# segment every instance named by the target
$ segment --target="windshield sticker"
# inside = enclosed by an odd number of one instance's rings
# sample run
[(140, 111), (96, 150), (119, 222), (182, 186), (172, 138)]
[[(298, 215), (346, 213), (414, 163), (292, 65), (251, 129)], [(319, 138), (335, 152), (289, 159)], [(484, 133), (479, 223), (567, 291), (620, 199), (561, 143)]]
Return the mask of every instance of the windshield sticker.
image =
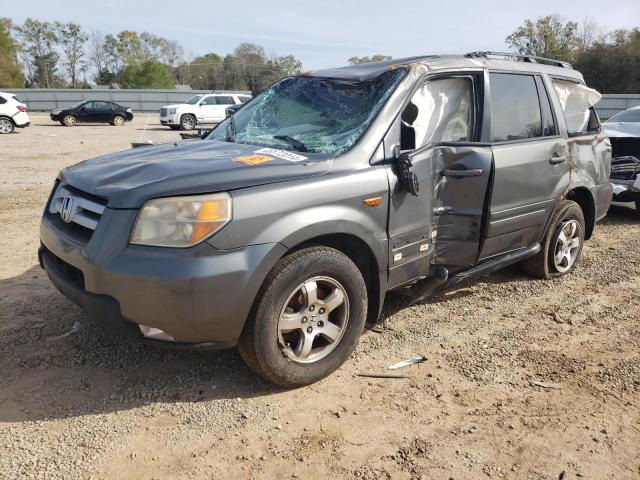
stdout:
[(269, 162), (274, 160), (274, 158), (266, 155), (262, 155), (254, 153), (250, 155), (244, 156), (235, 157), (233, 160), (237, 162), (243, 163), (249, 165), (257, 165)]
[(277, 157), (291, 162), (296, 162), (308, 159), (307, 157), (290, 152), (289, 151), (270, 148), (264, 148), (259, 150), (255, 151), (255, 154), (263, 154), (272, 155)]

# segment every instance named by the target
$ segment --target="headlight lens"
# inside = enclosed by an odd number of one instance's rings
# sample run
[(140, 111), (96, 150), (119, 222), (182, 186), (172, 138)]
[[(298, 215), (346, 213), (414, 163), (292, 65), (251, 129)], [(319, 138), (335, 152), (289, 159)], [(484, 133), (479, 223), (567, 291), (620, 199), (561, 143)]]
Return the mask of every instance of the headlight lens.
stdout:
[(169, 108), (169, 113), (170, 115), (174, 115), (176, 112), (176, 108), (171, 108), (170, 110)]
[(143, 206), (135, 223), (131, 237), (131, 243), (145, 245), (183, 248), (192, 246), (204, 240), (220, 229), (230, 221), (232, 213), (231, 198), (227, 192), (207, 195), (161, 198), (147, 201)]

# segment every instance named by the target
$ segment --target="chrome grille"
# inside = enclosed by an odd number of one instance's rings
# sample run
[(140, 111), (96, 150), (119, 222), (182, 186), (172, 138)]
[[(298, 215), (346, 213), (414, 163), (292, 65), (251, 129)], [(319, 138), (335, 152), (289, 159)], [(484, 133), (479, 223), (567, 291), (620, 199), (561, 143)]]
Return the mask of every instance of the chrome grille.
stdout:
[(49, 204), (48, 213), (62, 221), (57, 223), (62, 227), (67, 227), (73, 229), (74, 233), (89, 239), (96, 228), (101, 217), (106, 207), (106, 200), (80, 191), (70, 186), (61, 183), (57, 187), (53, 195)]
[(621, 157), (612, 158), (611, 169), (611, 178), (617, 179), (634, 180), (640, 166), (640, 160), (633, 156), (625, 156)]

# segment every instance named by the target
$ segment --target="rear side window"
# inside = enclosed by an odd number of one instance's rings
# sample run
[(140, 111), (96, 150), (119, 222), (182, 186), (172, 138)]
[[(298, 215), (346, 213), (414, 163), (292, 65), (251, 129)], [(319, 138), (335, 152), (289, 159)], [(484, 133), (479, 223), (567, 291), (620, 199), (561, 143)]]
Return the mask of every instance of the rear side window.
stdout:
[(216, 97), (212, 96), (204, 98), (200, 104), (203, 105), (216, 105)]
[(579, 135), (599, 130), (599, 122), (592, 107), (600, 99), (600, 95), (596, 92), (579, 83), (564, 80), (554, 79), (553, 84), (562, 108), (567, 126), (567, 130), (570, 135)]
[(238, 98), (242, 104), (247, 103), (250, 99), (251, 101), (251, 97), (246, 95), (239, 95)]
[(502, 74), (492, 73), (490, 77), (491, 107), (491, 118), (492, 140), (497, 142), (542, 137), (542, 118), (536, 83), (534, 77), (529, 75), (509, 74)]
[(4, 104), (6, 103), (6, 99), (4, 97), (0, 96), (0, 104)]
[(216, 98), (218, 106), (219, 105), (234, 105), (235, 103), (234, 99), (230, 96), (217, 96)]
[(551, 107), (550, 101), (547, 90), (541, 77), (536, 76), (535, 79), (540, 101), (540, 103), (542, 114), (542, 132), (543, 136), (552, 136), (557, 134), (557, 131)]

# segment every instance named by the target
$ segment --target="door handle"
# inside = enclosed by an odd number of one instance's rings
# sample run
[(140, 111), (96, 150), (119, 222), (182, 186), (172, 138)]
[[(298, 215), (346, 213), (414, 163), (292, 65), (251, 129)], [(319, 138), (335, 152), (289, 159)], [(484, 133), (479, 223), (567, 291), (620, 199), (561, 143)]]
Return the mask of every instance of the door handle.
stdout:
[(472, 177), (476, 176), (480, 176), (484, 173), (482, 169), (463, 169), (459, 170), (455, 169), (443, 169), (441, 173), (443, 176), (447, 176), (455, 178)]
[(567, 160), (568, 160), (568, 155), (555, 155), (555, 154), (549, 159), (550, 163), (555, 164), (563, 162)]

